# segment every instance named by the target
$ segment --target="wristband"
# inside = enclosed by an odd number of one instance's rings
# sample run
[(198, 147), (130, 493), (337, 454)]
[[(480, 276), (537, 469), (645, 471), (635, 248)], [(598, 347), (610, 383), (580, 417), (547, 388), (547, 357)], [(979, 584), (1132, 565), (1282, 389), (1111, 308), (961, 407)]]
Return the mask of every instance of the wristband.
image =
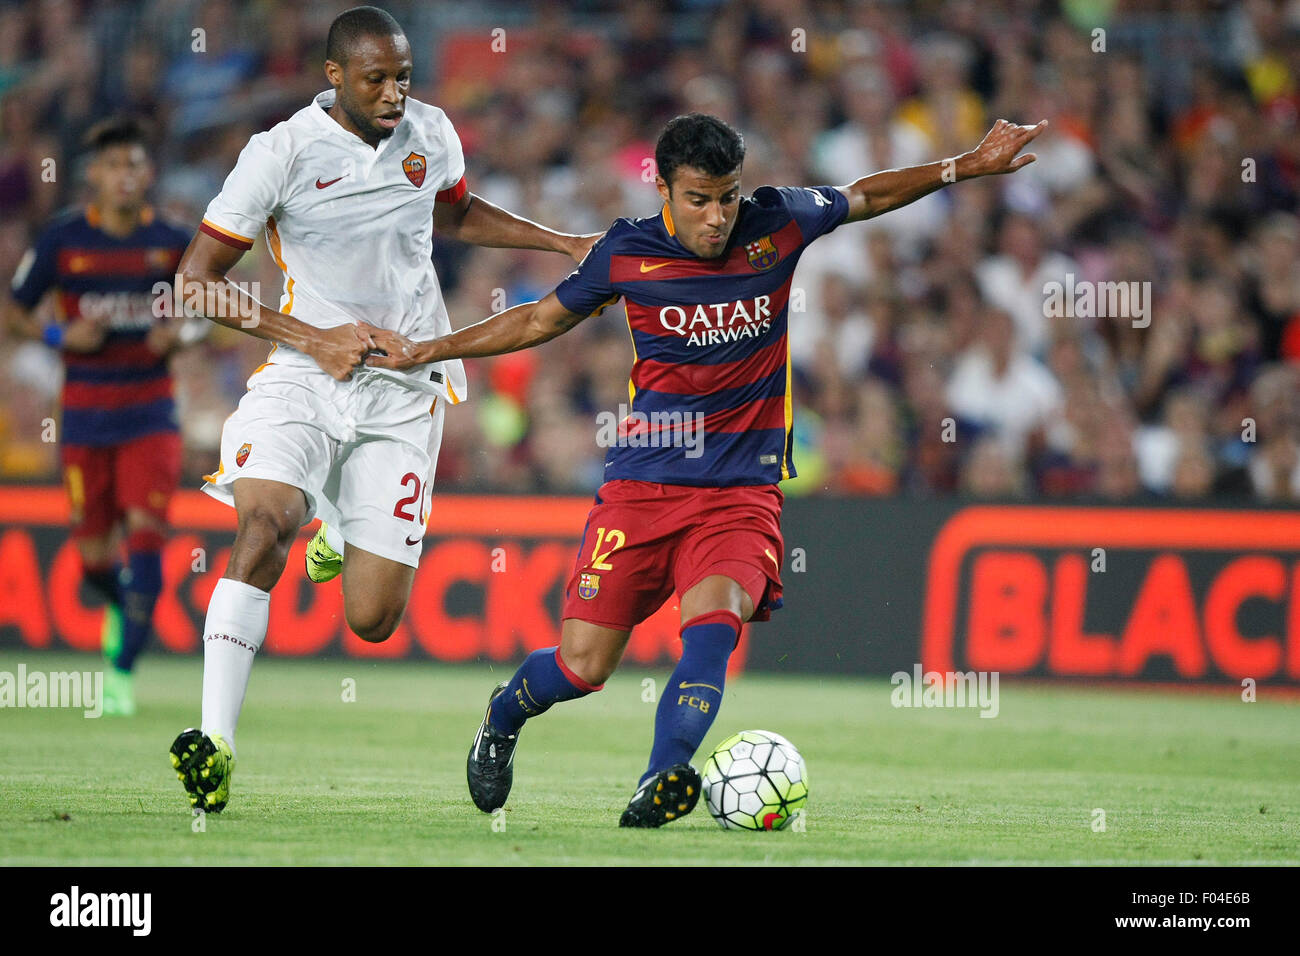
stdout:
[(59, 349), (63, 343), (64, 335), (64, 330), (61, 324), (52, 322), (44, 326), (42, 333), (42, 341), (48, 346), (55, 349)]

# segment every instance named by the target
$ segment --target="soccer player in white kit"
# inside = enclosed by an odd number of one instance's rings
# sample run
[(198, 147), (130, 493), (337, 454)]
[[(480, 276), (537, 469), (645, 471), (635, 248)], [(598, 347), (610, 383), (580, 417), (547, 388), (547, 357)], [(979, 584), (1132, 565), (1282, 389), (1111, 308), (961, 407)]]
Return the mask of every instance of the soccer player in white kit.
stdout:
[[(270, 588), (278, 581), (299, 528), (319, 516), (347, 541), (342, 579), (347, 625), (362, 639), (379, 643), (391, 635), (403, 615), (420, 555), (445, 407), (467, 398), (465, 374), (459, 359), (396, 371), (365, 368), (363, 358), (377, 347), (371, 333), (383, 329), (417, 340), (448, 335), (451, 328), (431, 257), (432, 230), (478, 245), (553, 250), (580, 260), (597, 237), (560, 234), (514, 216), (468, 192), (460, 140), (443, 110), (407, 97), (412, 66), (408, 42), (394, 18), (376, 7), (358, 7), (338, 15), (329, 32), (325, 70), (331, 88), (286, 121), (250, 139), (178, 266), (186, 297), (201, 289), (209, 319), (274, 342), (268, 361), (249, 378), (249, 391), (223, 428), (220, 463), (204, 490), (237, 508), (238, 531), (229, 562), (209, 602), (204, 632), (202, 726), (182, 732), (171, 747), (171, 760), (194, 809), (219, 813), (227, 804), (235, 757), (234, 736), (255, 653), (266, 637)], [(285, 278), (278, 310), (258, 305), (224, 278), (261, 231)]]

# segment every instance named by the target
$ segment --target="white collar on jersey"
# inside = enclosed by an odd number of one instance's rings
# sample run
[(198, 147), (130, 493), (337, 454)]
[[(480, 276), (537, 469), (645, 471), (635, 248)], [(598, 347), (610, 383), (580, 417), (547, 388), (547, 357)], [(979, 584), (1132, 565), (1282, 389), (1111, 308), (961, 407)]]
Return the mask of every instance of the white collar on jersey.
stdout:
[(372, 148), (362, 139), (339, 124), (327, 111), (335, 105), (336, 91), (332, 88), (319, 93), (314, 98), (310, 114), (316, 124), (331, 131), (331, 135), (341, 136), (350, 143), (363, 147), (375, 157), (384, 152), (386, 147), (395, 137), (390, 136), (380, 141), (377, 148)]

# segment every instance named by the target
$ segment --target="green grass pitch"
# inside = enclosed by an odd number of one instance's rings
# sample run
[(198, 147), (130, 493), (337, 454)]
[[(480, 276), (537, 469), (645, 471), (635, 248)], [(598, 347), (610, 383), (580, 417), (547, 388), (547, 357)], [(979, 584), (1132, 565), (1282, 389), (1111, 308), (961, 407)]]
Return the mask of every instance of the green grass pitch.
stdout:
[[(999, 717), (983, 720), (976, 710), (894, 709), (887, 680), (746, 675), (733, 681), (703, 752), (738, 729), (762, 728), (783, 733), (800, 748), (808, 764), (811, 792), (805, 832), (722, 832), (704, 808), (659, 831), (621, 831), (616, 823), (648, 754), (655, 705), (643, 700), (645, 677), (663, 687), (668, 671), (620, 671), (598, 695), (558, 707), (527, 726), (517, 753), (515, 791), (497, 827), (467, 799), (464, 761), (490, 687), (510, 671), (484, 665), (267, 659), (257, 661), (243, 715), (231, 804), (198, 833), (165, 752), (177, 732), (198, 722), (201, 660), (152, 656), (141, 661), (138, 717), (87, 719), (74, 710), (0, 709), (0, 865), (188, 865), (313, 864), (1296, 864), (1300, 858), (1296, 780), (1300, 764), (1300, 706), (1292, 699), (1243, 703), (1236, 696), (1072, 689), (1002, 683)], [(95, 656), (0, 652), (0, 672), (97, 669)], [(355, 680), (356, 702), (342, 701), (347, 678)], [(1094, 831), (1094, 809), (1105, 810), (1105, 832)]]

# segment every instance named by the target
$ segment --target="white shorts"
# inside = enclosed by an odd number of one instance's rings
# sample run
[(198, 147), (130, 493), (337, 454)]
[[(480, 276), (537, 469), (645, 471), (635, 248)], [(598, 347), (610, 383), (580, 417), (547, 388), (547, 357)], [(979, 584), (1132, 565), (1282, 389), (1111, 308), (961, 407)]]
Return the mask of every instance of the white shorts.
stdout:
[(249, 378), (249, 390), (223, 427), (220, 464), (216, 473), (205, 478), (207, 494), (234, 506), (233, 482), (245, 477), (277, 481), (302, 489), (308, 503), (304, 525), (317, 517), (338, 530), (347, 544), (412, 567), (417, 567), (429, 512), (436, 460), (442, 436), (445, 401), (404, 387), (390, 379), (361, 370), (349, 382), (340, 382), (318, 369), (269, 364)]

